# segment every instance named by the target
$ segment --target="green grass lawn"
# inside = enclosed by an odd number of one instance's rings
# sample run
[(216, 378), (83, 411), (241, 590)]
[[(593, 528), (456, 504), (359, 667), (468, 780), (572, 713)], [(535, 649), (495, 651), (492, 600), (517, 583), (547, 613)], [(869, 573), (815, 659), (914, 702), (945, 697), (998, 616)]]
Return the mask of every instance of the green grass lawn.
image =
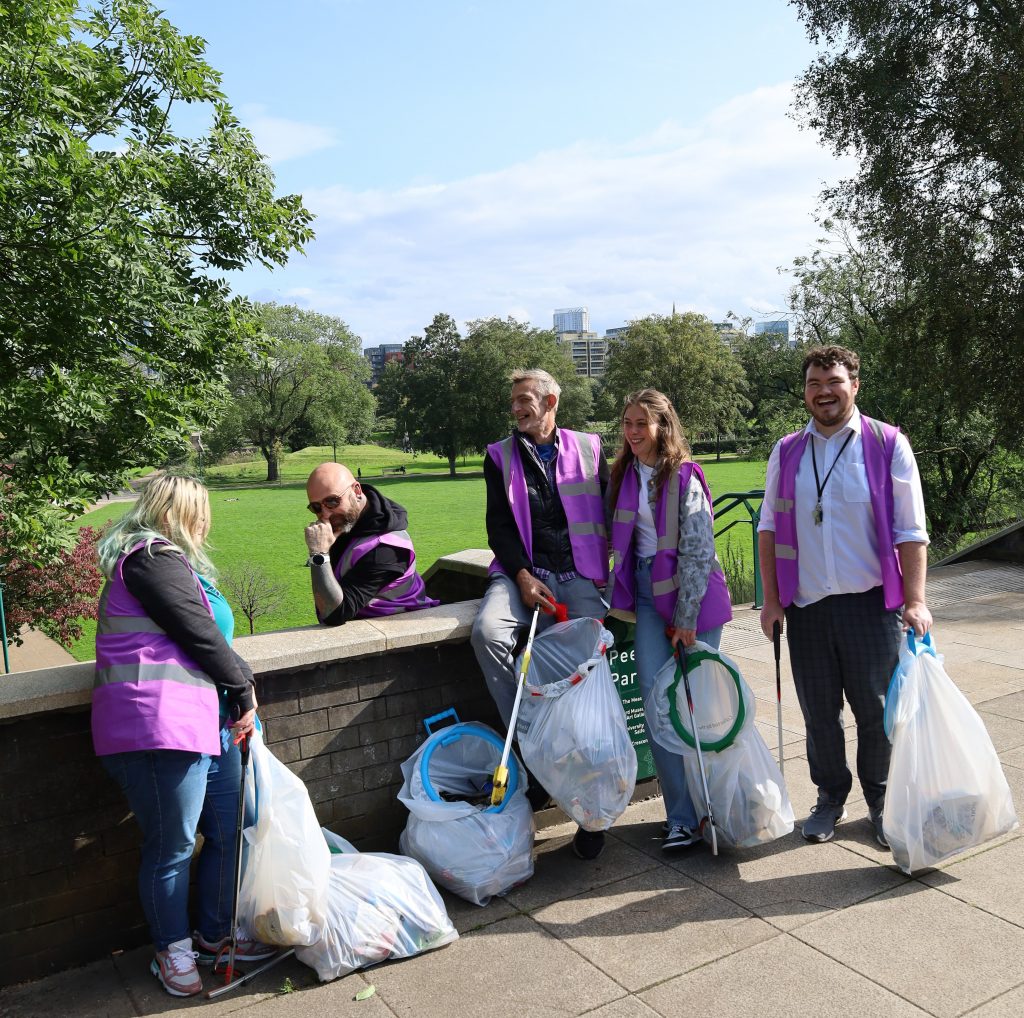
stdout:
[[(310, 468), (323, 460), (323, 450), (304, 450), (286, 458), (285, 475), (291, 479), (270, 487), (218, 486), (210, 490), (212, 521), (210, 540), (212, 560), (221, 573), (242, 562), (257, 565), (287, 589), (279, 609), (256, 620), (258, 633), (315, 623), (303, 529), (312, 518), (306, 507), (304, 480)], [(445, 469), (422, 476), (373, 477), (372, 483), (409, 512), (409, 529), (415, 543), (418, 567), (422, 573), (441, 555), (469, 548), (487, 548), (484, 520), (485, 492), (479, 457), (475, 464), (476, 476), (449, 478)], [(701, 461), (714, 495), (749, 490), (763, 486), (764, 464), (724, 460), (720, 463)], [(727, 547), (749, 564), (753, 557), (749, 525), (737, 526), (719, 540), (719, 556), (725, 556)], [(130, 503), (114, 503), (81, 517), (80, 525), (102, 526), (126, 511)], [(70, 650), (79, 661), (94, 658), (95, 624), (89, 621), (83, 638)], [(234, 604), (237, 634), (247, 633), (248, 622)], [(719, 529), (733, 517), (727, 516), (718, 520)], [(350, 450), (366, 450), (378, 447), (356, 446)], [(364, 463), (373, 463), (374, 452)]]

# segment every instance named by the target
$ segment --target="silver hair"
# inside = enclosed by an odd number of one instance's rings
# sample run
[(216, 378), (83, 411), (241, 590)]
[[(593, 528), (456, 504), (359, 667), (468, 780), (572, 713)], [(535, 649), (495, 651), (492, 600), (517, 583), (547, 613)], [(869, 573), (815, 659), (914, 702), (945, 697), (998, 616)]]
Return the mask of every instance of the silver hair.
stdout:
[(535, 368), (513, 371), (511, 378), (512, 387), (522, 383), (530, 383), (535, 392), (542, 400), (549, 395), (554, 395), (556, 399), (555, 409), (557, 410), (561, 389), (559, 383), (551, 374), (544, 370)]

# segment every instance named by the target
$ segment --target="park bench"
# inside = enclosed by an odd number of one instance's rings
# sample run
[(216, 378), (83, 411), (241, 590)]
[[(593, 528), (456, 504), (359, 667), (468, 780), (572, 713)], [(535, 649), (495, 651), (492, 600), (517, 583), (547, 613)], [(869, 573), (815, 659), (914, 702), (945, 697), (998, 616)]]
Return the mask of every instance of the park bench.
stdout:
[(399, 466), (382, 467), (381, 471), (382, 475), (395, 474), (406, 474), (406, 465), (397, 465)]

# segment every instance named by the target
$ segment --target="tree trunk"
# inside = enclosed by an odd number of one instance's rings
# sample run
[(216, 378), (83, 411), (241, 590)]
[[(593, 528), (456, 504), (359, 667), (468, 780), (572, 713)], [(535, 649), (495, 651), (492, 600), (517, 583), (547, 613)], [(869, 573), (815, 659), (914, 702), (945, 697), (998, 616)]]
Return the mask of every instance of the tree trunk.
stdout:
[(453, 452), (449, 452), (448, 457), (449, 469), (450, 477), (455, 478), (456, 476), (456, 465), (457, 455)]
[(721, 432), (716, 429), (716, 462), (721, 462)]
[(279, 448), (276, 444), (269, 448), (265, 447), (261, 447), (261, 452), (264, 456), (267, 462), (267, 482), (273, 482), (279, 480), (279, 460), (278, 456)]

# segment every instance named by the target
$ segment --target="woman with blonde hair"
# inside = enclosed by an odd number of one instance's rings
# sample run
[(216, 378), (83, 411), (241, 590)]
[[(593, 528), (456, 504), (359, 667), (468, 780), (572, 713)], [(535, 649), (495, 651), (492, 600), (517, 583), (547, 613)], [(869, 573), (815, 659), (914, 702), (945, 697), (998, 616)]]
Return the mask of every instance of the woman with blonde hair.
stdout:
[[(203, 990), (195, 959), (210, 963), (230, 936), (234, 886), (234, 849), (241, 770), (241, 756), (234, 739), (253, 733), (256, 706), (251, 669), (230, 647), (234, 624), (230, 606), (214, 585), (215, 571), (204, 549), (211, 519), (206, 487), (192, 478), (163, 475), (150, 482), (132, 508), (106, 531), (98, 546), (101, 569), (107, 578), (98, 612), (96, 675), (92, 703), (92, 731), (95, 751), (126, 796), (143, 834), (138, 887), (156, 951), (150, 969), (172, 996), (191, 996)], [(190, 869), (197, 831), (205, 836), (197, 867), (198, 926), (195, 948), (187, 911)], [(240, 932), (236, 959), (253, 961), (269, 957), (275, 950)]]
[[(626, 396), (622, 418), (623, 447), (611, 470), (608, 495), (613, 550), (612, 607), (636, 613), (635, 651), (638, 681), (646, 710), (657, 672), (676, 650), (694, 645), (697, 640), (718, 648), (724, 623), (732, 617), (726, 580), (715, 554), (711, 493), (700, 467), (694, 463), (679, 419), (668, 397), (654, 389), (643, 389)], [(695, 843), (698, 818), (686, 783), (683, 758), (654, 742), (648, 721), (644, 721), (665, 803), (667, 818), (663, 851), (673, 851)]]

